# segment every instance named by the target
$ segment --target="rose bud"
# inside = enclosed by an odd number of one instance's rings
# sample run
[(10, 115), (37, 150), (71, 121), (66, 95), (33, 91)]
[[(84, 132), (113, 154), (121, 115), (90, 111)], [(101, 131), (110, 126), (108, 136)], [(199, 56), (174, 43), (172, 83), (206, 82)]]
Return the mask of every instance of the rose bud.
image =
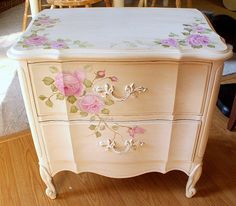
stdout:
[(109, 77), (111, 81), (116, 82), (118, 81), (118, 78), (115, 76), (111, 76), (113, 77)]
[(98, 71), (96, 74), (98, 78), (102, 78), (105, 77), (105, 70), (101, 71)]

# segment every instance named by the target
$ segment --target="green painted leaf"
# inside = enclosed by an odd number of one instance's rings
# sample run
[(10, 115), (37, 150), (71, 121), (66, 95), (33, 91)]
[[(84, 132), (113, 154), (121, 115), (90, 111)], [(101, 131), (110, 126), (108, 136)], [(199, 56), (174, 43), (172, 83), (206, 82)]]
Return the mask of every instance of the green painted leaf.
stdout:
[(179, 45), (184, 46), (186, 46), (186, 43), (182, 42), (179, 42)]
[(97, 138), (102, 136), (101, 135), (101, 134), (98, 130), (95, 134)]
[(95, 121), (96, 120), (96, 116), (91, 116), (90, 121)]
[(86, 88), (90, 88), (92, 86), (92, 82), (90, 80), (86, 79), (84, 80), (84, 84)]
[(161, 43), (159, 40), (155, 40), (154, 43), (158, 44), (162, 44)]
[(49, 99), (44, 103), (49, 107), (53, 107), (53, 102)]
[(45, 97), (47, 96), (41, 95), (40, 94), (39, 99), (43, 101), (44, 100), (48, 97)]
[(95, 130), (96, 129), (96, 125), (90, 125), (89, 128), (91, 130)]
[(51, 85), (53, 82), (54, 84), (54, 80), (50, 77), (46, 77), (41, 81), (43, 81), (45, 85)]
[(67, 101), (72, 104), (74, 104), (76, 102), (77, 98), (74, 96), (72, 95), (67, 97)]
[(57, 87), (53, 84), (51, 84), (51, 88), (52, 92), (54, 92), (58, 91)]
[(64, 100), (64, 98), (65, 98), (63, 94), (59, 93), (56, 95), (56, 99), (60, 100)]
[(88, 113), (86, 112), (80, 112), (80, 114), (83, 118), (84, 117), (88, 116)]
[(112, 99), (108, 98), (107, 97), (104, 101), (106, 105), (110, 106), (114, 104), (114, 101)]
[(211, 48), (215, 48), (215, 45), (207, 45), (207, 47)]
[(185, 28), (183, 29), (189, 32), (193, 31), (192, 30), (191, 28)]
[(182, 32), (183, 35), (188, 36), (190, 34), (187, 32)]
[(168, 35), (170, 36), (175, 37), (179, 36), (178, 35), (172, 32)]
[(202, 45), (198, 45), (200, 46), (192, 46), (192, 47), (197, 49), (202, 48)]
[(76, 113), (78, 110), (78, 108), (74, 105), (72, 105), (70, 109), (71, 114), (72, 113)]
[(54, 66), (50, 66), (49, 69), (51, 73), (58, 73), (58, 71), (57, 67)]
[(118, 131), (119, 127), (118, 125), (114, 125), (113, 124), (112, 129), (116, 131), (117, 129)]
[(106, 115), (110, 113), (110, 111), (108, 109), (104, 108), (101, 112), (103, 113), (101, 114), (106, 114)]

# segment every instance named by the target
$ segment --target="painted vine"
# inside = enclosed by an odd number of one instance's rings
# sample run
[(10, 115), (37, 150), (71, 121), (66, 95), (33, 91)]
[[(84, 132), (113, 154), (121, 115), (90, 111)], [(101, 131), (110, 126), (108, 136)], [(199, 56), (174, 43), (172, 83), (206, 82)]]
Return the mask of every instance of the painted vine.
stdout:
[(108, 124), (106, 117), (109, 117), (110, 113), (109, 107), (117, 103), (108, 96), (101, 96), (94, 91), (94, 86), (97, 82), (105, 80), (114, 83), (118, 82), (118, 78), (113, 75), (107, 75), (105, 70), (100, 70), (95, 72), (93, 79), (88, 79), (85, 72), (85, 68), (73, 71), (74, 72), (59, 72), (59, 69), (57, 67), (51, 66), (50, 69), (52, 75), (44, 77), (42, 81), (44, 85), (50, 88), (51, 92), (50, 96), (40, 95), (38, 98), (45, 103), (46, 107), (52, 108), (54, 105), (54, 101), (67, 101), (70, 106), (70, 113), (76, 113), (83, 117), (90, 117), (90, 123), (89, 128), (93, 133), (97, 137), (101, 137), (104, 130), (109, 130), (112, 134), (112, 140), (115, 140), (117, 138), (123, 138), (123, 136), (120, 132), (121, 129), (125, 129), (130, 138), (134, 139), (139, 136), (145, 133), (145, 129), (139, 126), (131, 126), (133, 127), (125, 126), (117, 123), (111, 124), (113, 125)]

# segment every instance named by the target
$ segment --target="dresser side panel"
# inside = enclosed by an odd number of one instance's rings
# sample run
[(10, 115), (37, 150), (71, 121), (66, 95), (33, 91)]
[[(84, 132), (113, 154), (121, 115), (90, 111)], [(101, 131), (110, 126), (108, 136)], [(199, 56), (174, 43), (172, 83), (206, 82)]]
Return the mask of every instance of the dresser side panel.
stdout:
[(19, 62), (18, 73), (21, 89), (28, 119), (31, 131), (34, 144), (36, 150), (37, 156), (39, 160), (39, 164), (43, 165), (45, 167), (50, 171), (50, 166), (48, 163), (47, 155), (46, 154), (44, 144), (44, 138), (42, 135), (38, 126), (36, 111), (35, 104), (32, 91), (31, 82), (28, 71), (28, 67), (27, 62)]

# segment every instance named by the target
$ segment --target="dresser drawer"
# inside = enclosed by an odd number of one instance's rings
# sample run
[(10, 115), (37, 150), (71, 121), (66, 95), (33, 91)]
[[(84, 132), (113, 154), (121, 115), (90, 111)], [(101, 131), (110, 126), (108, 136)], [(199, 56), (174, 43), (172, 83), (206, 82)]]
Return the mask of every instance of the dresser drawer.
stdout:
[(96, 114), (107, 115), (118, 120), (151, 119), (171, 119), (175, 118), (192, 119), (202, 115), (208, 86), (208, 78), (210, 71), (211, 65), (206, 63), (190, 62), (168, 62), (161, 61), (157, 62), (87, 62), (83, 63), (73, 62), (66, 62), (62, 63), (52, 62), (29, 64), (30, 76), (32, 83), (33, 92), (38, 115), (41, 120), (74, 120), (90, 118)]
[[(114, 168), (118, 168), (122, 174), (126, 174), (124, 165), (127, 165), (127, 170), (133, 165), (139, 165), (137, 170), (150, 168), (142, 168), (144, 164), (153, 163), (152, 166), (158, 163), (165, 167), (174, 168), (176, 163), (188, 164), (192, 162), (198, 136), (200, 122), (196, 121), (186, 121), (158, 121), (150, 122), (146, 121), (138, 122), (120, 122), (115, 124), (107, 122), (96, 122), (88, 124), (87, 122), (73, 122), (69, 123), (63, 122), (55, 122), (41, 123), (42, 135), (43, 133), (48, 158), (53, 172), (60, 171), (60, 167), (67, 167), (62, 169), (76, 170), (69, 165), (77, 165), (79, 170), (87, 170), (96, 165), (98, 170), (102, 169), (104, 171), (96, 172), (104, 174), (105, 171), (110, 171)], [(107, 168), (102, 168), (98, 165), (107, 165)], [(120, 169), (118, 165), (123, 165)], [(113, 171), (118, 175), (117, 171)]]

